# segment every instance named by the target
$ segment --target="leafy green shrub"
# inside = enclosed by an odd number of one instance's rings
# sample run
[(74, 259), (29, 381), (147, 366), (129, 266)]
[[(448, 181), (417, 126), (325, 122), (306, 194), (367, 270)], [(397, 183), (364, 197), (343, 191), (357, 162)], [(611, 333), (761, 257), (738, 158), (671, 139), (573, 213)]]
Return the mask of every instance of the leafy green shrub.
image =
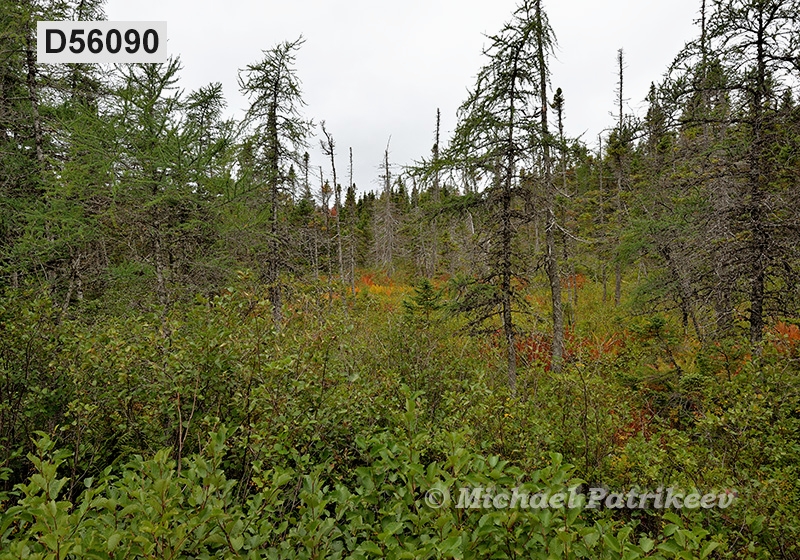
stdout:
[(98, 478), (85, 480), (85, 490), (71, 501), (60, 498), (67, 480), (57, 474), (66, 453), (53, 451), (54, 443), (43, 434), (30, 458), (37, 470), (27, 483), (19, 485), (20, 500), (0, 516), (0, 558), (211, 558), (543, 558), (705, 558), (717, 545), (702, 529), (685, 527), (679, 517), (666, 513), (659, 541), (635, 534), (632, 527), (619, 524), (604, 513), (572, 508), (533, 510), (436, 508), (425, 502), (429, 490), (465, 487), (519, 487), (529, 492), (557, 491), (580, 482), (570, 476), (574, 469), (554, 453), (547, 467), (527, 474), (496, 457), (483, 457), (464, 449), (462, 437), (454, 434), (445, 438), (450, 446), (443, 462), (422, 462), (430, 434), (418, 430), (416, 404), (410, 397), (403, 415), (404, 429), (382, 431), (356, 442), (365, 457), (365, 465), (356, 469), (357, 479), (351, 486), (332, 480), (327, 465), (310, 466), (304, 471), (277, 468), (258, 471), (252, 482), (256, 490), (243, 505), (234, 500), (235, 482), (227, 479), (222, 469), (227, 430), (213, 432), (203, 453), (184, 459), (180, 470), (167, 450), (160, 451), (150, 460), (134, 457), (116, 477), (107, 469)]

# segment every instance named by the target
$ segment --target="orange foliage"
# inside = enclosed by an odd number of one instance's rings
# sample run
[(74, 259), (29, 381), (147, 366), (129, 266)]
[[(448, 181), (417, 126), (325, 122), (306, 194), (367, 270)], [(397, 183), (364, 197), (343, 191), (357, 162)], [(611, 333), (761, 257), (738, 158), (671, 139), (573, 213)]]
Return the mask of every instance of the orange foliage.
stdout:
[[(411, 288), (403, 284), (398, 284), (390, 278), (384, 273), (378, 273), (368, 272), (361, 275), (358, 284), (355, 289), (356, 293), (360, 293), (363, 291), (375, 296), (381, 296), (384, 298), (391, 298), (394, 296), (402, 296), (408, 293)], [(397, 308), (388, 304), (385, 300), (383, 303), (387, 312), (393, 311)]]
[(531, 294), (528, 294), (523, 297), (529, 303), (535, 303), (538, 307), (545, 308), (548, 304), (546, 298), (542, 296), (535, 296)]
[(793, 356), (797, 355), (800, 348), (800, 326), (793, 324), (788, 324), (784, 322), (778, 322), (774, 328), (774, 332), (777, 338), (775, 345), (776, 349), (783, 354)]
[(377, 295), (382, 295), (388, 297), (390, 297), (397, 291), (395, 285), (387, 285), (373, 284), (368, 286), (368, 290), (370, 294)]
[(569, 275), (561, 280), (562, 288), (575, 288), (579, 289), (583, 288), (587, 281), (586, 275), (578, 273), (580, 274)]

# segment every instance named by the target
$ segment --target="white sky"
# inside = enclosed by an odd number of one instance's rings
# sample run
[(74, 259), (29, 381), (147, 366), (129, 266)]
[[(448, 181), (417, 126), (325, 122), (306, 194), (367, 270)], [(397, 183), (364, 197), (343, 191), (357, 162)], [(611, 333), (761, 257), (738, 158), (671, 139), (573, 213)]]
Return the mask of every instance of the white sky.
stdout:
[[(429, 154), (433, 143), (436, 108), (442, 111), (442, 140), (446, 142), (455, 125), (455, 114), (484, 61), (480, 51), (488, 42), (484, 35), (496, 33), (511, 16), (517, 0), (468, 1), (446, 0), (227, 0), (108, 0), (105, 13), (110, 21), (168, 21), (168, 53), (180, 56), (184, 67), (181, 84), (188, 91), (213, 82), (222, 82), (230, 113), (240, 118), (248, 105), (237, 89), (238, 70), (261, 59), (263, 50), (302, 34), (307, 40), (298, 54), (297, 71), (302, 82), (307, 116), (317, 122), (324, 120), (337, 145), (337, 174), (342, 185), (347, 183), (348, 147), (353, 146), (356, 183), (361, 191), (378, 189), (378, 167), (391, 134), (390, 160), (402, 166)], [(629, 111), (642, 115), (649, 83), (659, 80), (684, 43), (699, 34), (695, 26), (700, 0), (543, 0), (558, 41), (557, 59), (552, 61), (552, 88), (562, 87), (566, 99), (565, 124), (569, 136), (583, 135), (584, 142), (595, 146), (598, 133), (613, 125), (616, 81), (616, 52), (623, 47), (626, 58), (625, 91)], [(319, 155), (318, 139), (312, 139), (312, 165), (322, 165), (325, 176), (330, 177), (330, 163)]]

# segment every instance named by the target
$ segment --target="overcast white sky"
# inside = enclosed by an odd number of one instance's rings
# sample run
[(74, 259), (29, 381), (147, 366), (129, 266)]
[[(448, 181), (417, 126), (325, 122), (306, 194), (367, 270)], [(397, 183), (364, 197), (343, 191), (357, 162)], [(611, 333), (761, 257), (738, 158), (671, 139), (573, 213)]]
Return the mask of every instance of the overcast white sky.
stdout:
[[(443, 141), (449, 137), (456, 121), (455, 114), (482, 63), (485, 34), (496, 33), (511, 16), (517, 0), (466, 1), (450, 0), (187, 0), (108, 0), (105, 13), (110, 21), (168, 21), (168, 53), (180, 56), (183, 64), (182, 85), (188, 91), (212, 82), (222, 82), (230, 113), (240, 118), (247, 105), (237, 88), (238, 70), (261, 59), (263, 50), (302, 34), (307, 39), (298, 56), (297, 72), (302, 81), (307, 116), (317, 122), (324, 120), (337, 145), (337, 174), (346, 185), (348, 146), (354, 150), (355, 181), (361, 191), (378, 189), (378, 166), (390, 134), (390, 161), (402, 166), (429, 154), (433, 141), (436, 108), (441, 108)], [(699, 0), (545, 0), (544, 6), (558, 40), (557, 60), (552, 61), (552, 86), (563, 88), (566, 99), (566, 126), (569, 136), (581, 136), (593, 146), (599, 132), (613, 124), (616, 80), (616, 50), (623, 48), (626, 54), (625, 96), (631, 113), (643, 114), (643, 100), (651, 82), (658, 81), (685, 42), (695, 37)], [(330, 175), (329, 163), (312, 151), (313, 162)]]

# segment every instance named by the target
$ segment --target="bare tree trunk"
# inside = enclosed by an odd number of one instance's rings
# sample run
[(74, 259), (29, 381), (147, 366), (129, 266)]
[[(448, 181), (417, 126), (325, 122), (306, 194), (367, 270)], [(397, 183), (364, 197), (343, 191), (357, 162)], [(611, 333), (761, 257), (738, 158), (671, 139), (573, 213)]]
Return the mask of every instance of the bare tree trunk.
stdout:
[(341, 221), (340, 217), (341, 209), (341, 184), (336, 183), (335, 174), (334, 175), (334, 180), (335, 186), (334, 190), (335, 194), (335, 205), (336, 211), (335, 222), (337, 245), (336, 243), (337, 251), (337, 256), (340, 282), (344, 282), (344, 267), (342, 241)]
[[(515, 117), (515, 97), (512, 91), (511, 99), (507, 146), (503, 166), (498, 166), (496, 178), (501, 184), (501, 212), (499, 217), (501, 222), (500, 239), (500, 265), (501, 315), (507, 350), (507, 382), (512, 396), (516, 396), (517, 386), (517, 363), (515, 342), (516, 334), (513, 321), (512, 304), (512, 287), (511, 283), (513, 275), (512, 260), (512, 249), (513, 231), (511, 215), (512, 209), (512, 195), (514, 180), (516, 158), (514, 136), (516, 124)], [(518, 70), (518, 57), (515, 56), (512, 72), (511, 86), (513, 91), (516, 85), (516, 77)]]
[(509, 388), (513, 396), (516, 394), (517, 380), (517, 364), (515, 342), (515, 331), (513, 323), (511, 294), (512, 290), (511, 283), (512, 274), (511, 253), (512, 247), (511, 200), (511, 192), (510, 185), (504, 189), (502, 204), (502, 224), (501, 237), (503, 261), (501, 269), (502, 319), (507, 348), (508, 368), (507, 375)]
[[(557, 112), (558, 121), (559, 139), (561, 155), (561, 169), (563, 196), (569, 197), (567, 175), (568, 155), (563, 123), (564, 117), (564, 106), (565, 102), (561, 88), (558, 88), (553, 105)], [(565, 265), (569, 267), (569, 274), (572, 280), (571, 284), (567, 285), (567, 296), (568, 300), (570, 296), (570, 290), (572, 287), (571, 321), (573, 325), (577, 322), (577, 284), (574, 263), (570, 264), (569, 246), (570, 242), (569, 236), (567, 233), (567, 223), (566, 212), (562, 212), (562, 216), (563, 222), (562, 226), (564, 230), (562, 234), (563, 256)]]
[(578, 279), (576, 269), (574, 263), (571, 266), (570, 273), (573, 281), (572, 286), (572, 315), (573, 325), (577, 326), (578, 318), (577, 310), (578, 308)]
[(75, 286), (74, 277), (70, 276), (69, 284), (67, 292), (62, 305), (61, 314), (62, 316), (67, 313), (74, 289)]
[(758, 24), (759, 28), (756, 66), (756, 86), (753, 92), (753, 107), (752, 126), (753, 136), (749, 156), (750, 178), (750, 196), (748, 212), (752, 238), (752, 266), (750, 278), (750, 342), (759, 354), (765, 325), (764, 312), (766, 273), (766, 263), (768, 256), (769, 235), (765, 227), (765, 216), (764, 209), (767, 186), (768, 165), (766, 161), (764, 142), (764, 132), (766, 128), (764, 109), (764, 102), (769, 94), (769, 76), (764, 45), (767, 39), (763, 30), (765, 16), (760, 16)]
[(390, 277), (394, 271), (394, 265), (397, 221), (392, 198), (391, 171), (389, 160), (389, 143), (388, 141), (382, 165), (384, 187), (383, 191), (384, 203), (383, 207), (378, 209), (375, 217), (376, 224), (375, 248), (378, 261), (385, 269)]
[(268, 291), (272, 309), (273, 321), (276, 331), (280, 330), (283, 322), (282, 307), (282, 288), (280, 282), (281, 254), (278, 227), (278, 201), (280, 177), (279, 139), (277, 113), (278, 109), (278, 92), (274, 91), (268, 114), (267, 123), (267, 168), (269, 184), (270, 206), (269, 238), (268, 242), (269, 250), (267, 269)]
[(391, 178), (389, 159), (388, 141), (384, 156), (384, 178), (385, 184), (384, 188), (385, 198), (387, 223), (386, 232), (387, 237), (386, 244), (386, 259), (389, 271), (393, 269), (394, 232), (393, 222)]
[(555, 185), (552, 176), (550, 146), (551, 141), (548, 122), (547, 69), (544, 53), (544, 41), (540, 0), (535, 1), (537, 24), (537, 51), (538, 49), (541, 113), (541, 130), (543, 146), (542, 173), (546, 195), (546, 216), (545, 239), (546, 246), (545, 265), (550, 285), (553, 317), (553, 331), (551, 365), (553, 372), (561, 372), (564, 349), (564, 325), (561, 284), (558, 259), (555, 243), (555, 230), (557, 226), (555, 211), (556, 198)]
[(319, 254), (318, 239), (315, 231), (314, 233), (313, 240), (312, 259), (314, 271), (315, 280), (319, 282)]
[[(437, 107), (436, 119), (435, 142), (433, 148), (433, 162), (434, 168), (433, 199), (434, 205), (438, 205), (440, 201), (439, 145), (440, 145), (440, 109)], [(428, 276), (434, 276), (438, 267), (439, 248), (438, 243), (438, 220), (435, 214), (431, 221), (432, 247), (431, 249), (432, 253), (431, 266)]]
[[(599, 147), (598, 153), (599, 185), (599, 203), (600, 225), (604, 238), (605, 236), (605, 201), (604, 197), (603, 152), (603, 147), (602, 136), (598, 135)], [(605, 255), (601, 255), (601, 261), (602, 263), (600, 272), (602, 285), (602, 302), (604, 305), (607, 301), (607, 265)]]
[[(618, 63), (619, 77), (618, 88), (618, 128), (619, 142), (623, 143), (623, 128), (624, 122), (623, 109), (624, 97), (623, 99), (624, 57), (623, 50), (619, 48), (618, 55)], [(617, 196), (616, 203), (618, 220), (621, 220), (622, 208), (621, 196), (623, 183), (623, 168), (622, 151), (620, 146), (618, 157), (617, 182)], [(619, 255), (618, 253), (615, 265), (615, 306), (619, 305), (621, 301), (622, 270)], [(619, 231), (620, 225), (618, 222), (617, 227), (617, 245), (618, 251), (620, 246)]]
[(337, 257), (339, 272), (340, 282), (344, 282), (344, 266), (342, 244), (342, 238), (340, 218), (341, 210), (341, 187), (338, 183), (335, 162), (335, 143), (333, 138), (328, 132), (325, 127), (325, 122), (322, 120), (321, 127), (326, 140), (321, 143), (324, 154), (329, 156), (331, 165), (334, 195), (335, 222)]
[(330, 198), (332, 193), (330, 185), (324, 178), (324, 173), (321, 165), (319, 168), (320, 182), (320, 195), (324, 219), (323, 224), (325, 235), (325, 248), (327, 256), (326, 260), (327, 266), (326, 282), (327, 284), (327, 307), (330, 308), (333, 298), (333, 288), (332, 284), (333, 270), (332, 258), (331, 239), (328, 233), (330, 230)]
[[(356, 295), (355, 276), (355, 228), (356, 218), (355, 214), (356, 210), (355, 206), (348, 208), (348, 250), (349, 272), (349, 278), (351, 287), (351, 291), (354, 296)], [(353, 189), (353, 201), (355, 198), (355, 188), (353, 172), (353, 155), (352, 146), (349, 149), (349, 188)]]
[(684, 330), (684, 334), (687, 334), (689, 320), (691, 319), (692, 325), (699, 340), (703, 341), (704, 337), (699, 326), (694, 308), (691, 286), (688, 278), (682, 272), (680, 266), (676, 263), (671, 250), (667, 244), (658, 243), (658, 250), (664, 259), (668, 269), (674, 277), (677, 284), (678, 296), (683, 322)]

